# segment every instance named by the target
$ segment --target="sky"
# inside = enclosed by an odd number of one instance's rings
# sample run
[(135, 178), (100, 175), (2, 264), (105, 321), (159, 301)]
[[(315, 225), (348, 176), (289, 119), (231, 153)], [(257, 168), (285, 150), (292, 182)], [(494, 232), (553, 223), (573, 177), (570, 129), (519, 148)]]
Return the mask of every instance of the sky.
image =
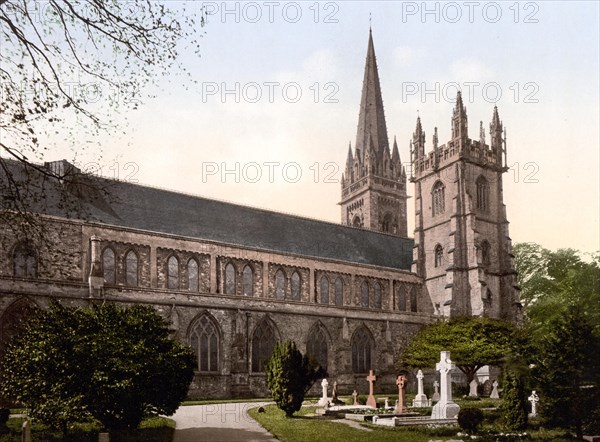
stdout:
[[(508, 172), (504, 174), (504, 195), (512, 242), (535, 242), (551, 249), (569, 247), (588, 252), (600, 250), (599, 13), (599, 2), (281, 2), (202, 2), (209, 14), (207, 24), (201, 28), (200, 56), (184, 50), (180, 63), (190, 72), (193, 83), (180, 76), (165, 77), (143, 92), (152, 95), (138, 110), (129, 112), (121, 136), (101, 135), (102, 174), (144, 184), (332, 222), (340, 222), (340, 180), (350, 142), (354, 146), (369, 30), (371, 26), (378, 64), (390, 145), (396, 136), (402, 160), (410, 174), (409, 144), (418, 114), (424, 126), (429, 152), (434, 128), (438, 128), (441, 145), (450, 138), (450, 121), (457, 89), (461, 88), (469, 119), (469, 136), (478, 140), (480, 120), (488, 133), (495, 104), (507, 131)], [(78, 156), (79, 165), (89, 169), (96, 160), (94, 151)], [(51, 149), (44, 159), (51, 160), (67, 157), (67, 146)], [(414, 198), (409, 199), (409, 237), (414, 227)], [(172, 0), (167, 4), (176, 9), (182, 4)], [(414, 196), (413, 185), (408, 185), (409, 196)]]

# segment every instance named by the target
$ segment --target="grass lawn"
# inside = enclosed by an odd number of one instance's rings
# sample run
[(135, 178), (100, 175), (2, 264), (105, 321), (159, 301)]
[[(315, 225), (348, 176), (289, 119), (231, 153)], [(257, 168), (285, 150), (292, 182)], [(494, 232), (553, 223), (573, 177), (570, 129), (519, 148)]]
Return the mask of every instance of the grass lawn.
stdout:
[[(127, 431), (120, 431), (111, 433), (110, 438), (111, 442), (172, 442), (173, 434), (175, 427), (175, 422), (171, 419), (160, 417), (145, 419), (141, 424), (139, 429)], [(71, 442), (97, 442), (100, 428), (98, 424), (83, 424), (77, 425), (65, 436), (58, 432), (53, 432), (46, 427), (40, 424), (32, 424), (32, 440), (39, 442), (56, 442), (60, 441)], [(6, 429), (0, 429), (0, 442), (21, 442), (21, 430), (24, 419), (9, 419)]]
[[(360, 426), (373, 430), (368, 432), (364, 430), (351, 427), (331, 417), (314, 416), (315, 407), (303, 407), (300, 412), (295, 414), (293, 418), (286, 418), (284, 413), (274, 405), (265, 406), (265, 413), (259, 413), (257, 408), (250, 409), (248, 414), (282, 442), (307, 442), (325, 439), (347, 442), (383, 442), (392, 441), (421, 442), (459, 440), (470, 441), (470, 437), (456, 437), (460, 427), (399, 427), (395, 428), (381, 427), (361, 422)], [(499, 416), (499, 412), (485, 411), (486, 421), (477, 440), (482, 442), (503, 441), (569, 442), (577, 440), (570, 436), (563, 430), (548, 430), (541, 428), (533, 421), (525, 436), (521, 437), (499, 438), (497, 434), (489, 435), (490, 431), (498, 433), (495, 423)], [(465, 401), (461, 403), (461, 407), (476, 407), (486, 408), (498, 405), (500, 401), (486, 400), (479, 401)]]

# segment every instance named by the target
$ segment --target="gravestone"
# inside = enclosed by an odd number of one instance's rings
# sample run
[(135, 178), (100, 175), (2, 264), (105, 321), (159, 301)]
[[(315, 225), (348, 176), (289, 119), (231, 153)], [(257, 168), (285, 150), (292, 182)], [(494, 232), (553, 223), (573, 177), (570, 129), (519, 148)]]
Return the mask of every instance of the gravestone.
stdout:
[(334, 381), (332, 393), (332, 403), (335, 404), (339, 402), (339, 400), (337, 394), (337, 381)]
[(354, 390), (352, 394), (353, 401), (353, 405), (359, 405), (358, 402), (357, 397), (358, 399), (358, 394), (356, 390)]
[(399, 414), (405, 413), (407, 411), (405, 403), (405, 393), (404, 388), (408, 379), (403, 375), (399, 375), (397, 378), (396, 383), (398, 387), (398, 392), (399, 396), (394, 413)]
[(470, 389), (469, 392), (469, 397), (478, 397), (478, 391), (477, 393), (478, 383), (476, 377), (474, 377), (472, 381), (469, 384)]
[(423, 390), (423, 380), (424, 376), (422, 370), (418, 370), (417, 376), (418, 385), (417, 383), (418, 391), (413, 402), (413, 407), (428, 407), (429, 403), (428, 399)]
[(434, 389), (434, 393), (432, 395), (432, 402), (436, 402), (440, 400), (439, 387), (439, 383), (436, 379), (433, 384)]
[(322, 388), (322, 396), (319, 400), (317, 404), (319, 406), (324, 406), (328, 405), (329, 401), (327, 394), (328, 384), (329, 386), (327, 379), (323, 379), (321, 384)]
[(531, 403), (532, 412), (531, 410), (530, 416), (535, 417), (537, 414), (537, 403), (539, 402), (539, 398), (534, 389), (528, 399)]
[(368, 406), (375, 408), (377, 407), (376, 402), (376, 400), (374, 396), (374, 381), (378, 378), (374, 375), (373, 370), (370, 370), (368, 375), (366, 379), (368, 380), (369, 384), (369, 395), (366, 404)]
[(499, 385), (497, 381), (495, 380), (492, 385), (493, 387), (492, 391), (490, 395), (490, 398), (495, 399), (499, 399), (498, 385)]
[(388, 409), (389, 407), (388, 398), (385, 398), (384, 409)]
[(29, 420), (26, 420), (22, 425), (22, 442), (31, 442), (31, 425)]
[(436, 370), (440, 372), (440, 399), (437, 404), (433, 407), (431, 418), (434, 419), (456, 419), (460, 408), (452, 399), (451, 378), (451, 371), (455, 368), (455, 364), (450, 360), (450, 351), (442, 351), (440, 355), (440, 362), (436, 363)]

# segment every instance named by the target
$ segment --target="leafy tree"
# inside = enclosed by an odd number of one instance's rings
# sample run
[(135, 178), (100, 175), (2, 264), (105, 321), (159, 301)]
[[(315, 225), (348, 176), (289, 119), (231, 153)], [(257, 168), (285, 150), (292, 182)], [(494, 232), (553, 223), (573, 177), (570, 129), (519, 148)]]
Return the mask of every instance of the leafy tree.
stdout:
[(578, 438), (582, 438), (584, 426), (598, 425), (600, 413), (600, 360), (598, 356), (600, 349), (600, 339), (598, 335), (598, 324), (592, 324), (581, 306), (569, 306), (561, 316), (553, 317), (546, 328), (547, 332), (537, 343), (537, 353), (534, 359), (533, 375), (540, 398), (540, 414), (547, 425), (574, 429)]
[(108, 304), (86, 309), (64, 307), (54, 302), (47, 310), (39, 309), (27, 320), (22, 331), (10, 344), (0, 367), (1, 392), (9, 398), (27, 407), (31, 416), (50, 426), (66, 431), (70, 423), (97, 419), (106, 429), (136, 428), (145, 416), (174, 413), (186, 395), (193, 376), (194, 357), (190, 348), (169, 338), (167, 323), (149, 306), (137, 306), (123, 309)]
[(516, 337), (516, 327), (510, 323), (483, 317), (460, 317), (444, 321), (437, 322), (423, 327), (400, 355), (399, 362), (399, 369), (405, 366), (419, 368), (434, 367), (439, 360), (441, 351), (450, 351), (452, 360), (466, 376), (469, 384), (473, 379), (477, 370), (485, 365), (500, 365), (512, 350)]
[[(172, 3), (141, 0), (135, 2), (92, 0), (75, 1), (67, 0), (34, 1), (24, 0), (0, 0), (0, 166), (0, 210), (0, 218), (4, 217), (7, 224), (30, 228), (34, 220), (30, 218), (27, 203), (29, 181), (15, 177), (6, 159), (10, 158), (43, 175), (45, 182), (72, 184), (78, 178), (71, 171), (62, 169), (50, 170), (37, 164), (54, 144), (70, 146), (75, 155), (80, 155), (97, 135), (108, 130), (112, 135), (119, 126), (116, 117), (122, 111), (137, 109), (142, 100), (141, 92), (148, 83), (154, 83), (168, 75), (174, 67), (189, 75), (177, 61), (181, 51), (200, 53), (196, 23), (202, 27), (205, 22), (203, 7), (193, 2)], [(95, 154), (95, 160), (101, 162), (101, 154)]]
[(266, 383), (278, 407), (285, 412), (286, 417), (291, 417), (293, 413), (299, 410), (306, 394), (316, 380), (325, 375), (325, 370), (299, 351), (294, 341), (286, 341), (277, 343), (270, 358), (266, 364)]

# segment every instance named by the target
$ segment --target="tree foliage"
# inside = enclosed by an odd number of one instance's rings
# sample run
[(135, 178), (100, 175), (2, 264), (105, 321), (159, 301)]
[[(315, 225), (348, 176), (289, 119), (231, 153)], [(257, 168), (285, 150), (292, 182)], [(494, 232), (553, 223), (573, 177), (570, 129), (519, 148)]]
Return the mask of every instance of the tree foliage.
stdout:
[(510, 431), (518, 431), (523, 430), (527, 427), (528, 417), (527, 401), (523, 376), (518, 372), (507, 368), (504, 373), (504, 377), (501, 409), (503, 425)]
[(440, 351), (450, 351), (452, 360), (467, 377), (467, 382), (471, 382), (477, 370), (485, 365), (500, 365), (510, 353), (516, 338), (516, 327), (510, 323), (483, 317), (460, 317), (444, 321), (437, 322), (423, 327), (401, 354), (399, 360), (399, 369), (403, 366), (419, 368), (432, 368), (439, 361)]
[(300, 352), (293, 341), (286, 341), (277, 343), (270, 358), (266, 364), (266, 384), (270, 391), (274, 400), (279, 408), (284, 411), (287, 417), (291, 417), (295, 411), (300, 410), (305, 395), (314, 383), (317, 380), (325, 375), (325, 370)]
[(150, 307), (138, 306), (122, 309), (112, 305), (102, 305), (91, 308), (68, 308), (54, 302), (48, 310), (38, 309), (27, 320), (22, 331), (10, 344), (0, 367), (1, 392), (10, 399), (27, 407), (30, 416), (65, 432), (70, 423), (97, 419), (106, 429), (136, 428), (145, 416), (173, 414), (186, 396), (193, 374), (194, 357), (190, 348), (170, 338), (166, 322)]
[(539, 405), (540, 414), (546, 425), (574, 429), (580, 437), (586, 427), (591, 429), (600, 427), (600, 339), (600, 254), (596, 253), (585, 260), (580, 252), (570, 249), (548, 250), (534, 243), (516, 244), (514, 249), (522, 298), (525, 309), (526, 329), (530, 338), (528, 348), (524, 355), (532, 365), (533, 386), (539, 393), (540, 400)]
[[(123, 111), (136, 109), (141, 102), (144, 87), (161, 79), (176, 67), (178, 71), (189, 75), (177, 61), (181, 51), (199, 53), (198, 28), (205, 23), (202, 5), (194, 2), (169, 3), (151, 0), (127, 1), (86, 0), (79, 1), (65, 0), (34, 1), (24, 0), (0, 0), (0, 135), (0, 218), (20, 213), (19, 223), (23, 225), (34, 220), (22, 216), (29, 213), (26, 204), (28, 194), (27, 185), (14, 178), (5, 158), (15, 160), (42, 174), (45, 180), (52, 182), (70, 183), (74, 175), (67, 170), (44, 168), (38, 164), (55, 145), (70, 147), (74, 156), (79, 155), (98, 138), (99, 133), (109, 131), (114, 135)], [(102, 162), (96, 145), (93, 161)]]

